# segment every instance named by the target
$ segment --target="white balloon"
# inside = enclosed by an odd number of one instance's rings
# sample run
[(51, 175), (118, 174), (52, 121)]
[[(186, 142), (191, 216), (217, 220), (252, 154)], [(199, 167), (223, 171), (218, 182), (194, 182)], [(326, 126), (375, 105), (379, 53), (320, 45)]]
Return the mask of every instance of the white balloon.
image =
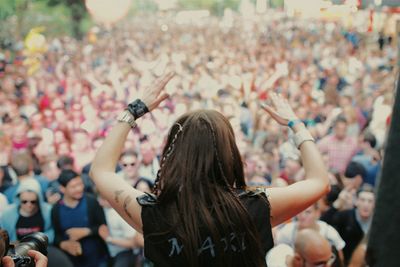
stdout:
[(132, 4), (132, 0), (86, 0), (86, 7), (91, 15), (96, 21), (108, 24), (114, 23), (123, 18), (128, 12)]

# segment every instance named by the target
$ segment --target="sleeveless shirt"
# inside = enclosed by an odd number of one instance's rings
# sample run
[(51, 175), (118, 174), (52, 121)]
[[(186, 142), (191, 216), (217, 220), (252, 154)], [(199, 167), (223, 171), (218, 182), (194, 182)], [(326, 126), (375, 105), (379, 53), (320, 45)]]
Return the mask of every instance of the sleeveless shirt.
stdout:
[[(146, 194), (137, 198), (138, 203), (142, 206), (142, 211), (141, 216), (143, 225), (144, 247), (145, 257), (153, 262), (154, 266), (189, 266), (183, 256), (183, 250), (185, 249), (180, 241), (173, 233), (170, 226), (158, 204), (155, 196), (151, 194)], [(273, 240), (270, 219), (270, 208), (268, 200), (264, 192), (258, 191), (243, 191), (237, 195), (246, 209), (256, 229), (261, 245), (261, 250), (264, 256), (273, 246)], [(202, 231), (201, 242), (198, 249), (198, 261), (200, 266), (217, 266), (218, 251), (215, 248), (215, 243), (219, 241), (224, 248), (224, 253), (228, 253), (232, 258), (236, 266), (244, 266), (239, 254), (241, 250), (246, 250), (244, 235), (232, 233), (220, 240), (213, 240), (211, 236)]]

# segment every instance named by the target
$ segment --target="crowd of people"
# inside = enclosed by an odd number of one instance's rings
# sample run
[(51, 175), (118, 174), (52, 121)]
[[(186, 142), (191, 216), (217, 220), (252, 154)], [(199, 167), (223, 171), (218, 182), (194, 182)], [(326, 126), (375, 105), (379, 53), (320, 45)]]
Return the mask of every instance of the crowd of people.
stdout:
[[(287, 128), (283, 128), (259, 109), (259, 103), (267, 101), (273, 91), (287, 98), (296, 113), (314, 137), (329, 170), (331, 190), (325, 197), (289, 221), (274, 228), (275, 246), (266, 257), (269, 266), (301, 266), (310, 256), (305, 254), (307, 239), (328, 242), (335, 253), (334, 266), (359, 266), (352, 262), (352, 253), (363, 243), (371, 223), (375, 199), (374, 189), (382, 163), (383, 151), (393, 103), (397, 50), (390, 38), (381, 44), (370, 35), (343, 27), (340, 23), (297, 19), (279, 16), (266, 19), (243, 20), (238, 17), (230, 28), (214, 17), (198, 23), (181, 25), (168, 18), (144, 17), (133, 19), (109, 31), (91, 31), (82, 42), (68, 37), (47, 38), (47, 51), (40, 55), (40, 68), (33, 73), (28, 73), (22, 49), (2, 48), (0, 52), (0, 226), (9, 231), (11, 241), (16, 241), (33, 232), (40, 231), (48, 235), (53, 253), (49, 253), (49, 264), (62, 258), (70, 266), (106, 266), (112, 260), (112, 266), (143, 266), (151, 264), (143, 256), (143, 237), (126, 223), (97, 193), (89, 174), (91, 163), (97, 150), (115, 121), (115, 117), (156, 78), (169, 71), (177, 73), (166, 88), (171, 97), (157, 109), (146, 115), (129, 135), (116, 171), (134, 187), (143, 192), (151, 192), (160, 164), (160, 157), (168, 128), (182, 113), (201, 108), (213, 108), (224, 114), (232, 124), (245, 167), (246, 183), (252, 187), (275, 187), (284, 186), (305, 179), (298, 149), (288, 137), (294, 134)], [(312, 229), (319, 233), (311, 234), (304, 229)]]

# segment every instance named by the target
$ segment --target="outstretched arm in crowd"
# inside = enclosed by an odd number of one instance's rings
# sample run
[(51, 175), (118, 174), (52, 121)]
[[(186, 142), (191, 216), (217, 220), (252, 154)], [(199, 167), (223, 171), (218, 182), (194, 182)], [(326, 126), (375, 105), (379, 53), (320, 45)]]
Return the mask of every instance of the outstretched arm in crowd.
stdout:
[(274, 105), (275, 109), (271, 108), (270, 106), (264, 105), (264, 109), (281, 125), (288, 125), (289, 121), (295, 122), (291, 128), (298, 137), (298, 143), (305, 172), (305, 180), (297, 182), (287, 187), (273, 188), (266, 189), (271, 206), (271, 222), (273, 227), (289, 219), (314, 203), (329, 191), (329, 184), (328, 173), (324, 164), (321, 156), (306, 127), (297, 117), (290, 106), (287, 100), (275, 94), (271, 94), (271, 99)]
[[(96, 154), (91, 168), (90, 175), (100, 193), (123, 218), (138, 231), (142, 233), (141, 207), (136, 200), (138, 196), (143, 195), (143, 192), (136, 190), (120, 176), (115, 173), (115, 169), (126, 139), (131, 128), (128, 123), (117, 123), (110, 132)], [(171, 73), (164, 76), (150, 86), (144, 93), (141, 99), (151, 112), (156, 107), (169, 96), (164, 91), (164, 87), (173, 76)]]

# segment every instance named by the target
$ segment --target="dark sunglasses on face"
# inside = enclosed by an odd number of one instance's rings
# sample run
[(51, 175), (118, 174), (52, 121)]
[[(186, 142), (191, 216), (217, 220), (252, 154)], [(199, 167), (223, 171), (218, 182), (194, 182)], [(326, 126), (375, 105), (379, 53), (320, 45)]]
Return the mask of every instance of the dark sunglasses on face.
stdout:
[(32, 204), (37, 204), (37, 200), (21, 200), (22, 205), (23, 204), (27, 204), (28, 202)]
[(136, 165), (136, 163), (134, 162), (130, 163), (125, 163), (121, 164), (125, 167), (130, 166), (132, 167)]

